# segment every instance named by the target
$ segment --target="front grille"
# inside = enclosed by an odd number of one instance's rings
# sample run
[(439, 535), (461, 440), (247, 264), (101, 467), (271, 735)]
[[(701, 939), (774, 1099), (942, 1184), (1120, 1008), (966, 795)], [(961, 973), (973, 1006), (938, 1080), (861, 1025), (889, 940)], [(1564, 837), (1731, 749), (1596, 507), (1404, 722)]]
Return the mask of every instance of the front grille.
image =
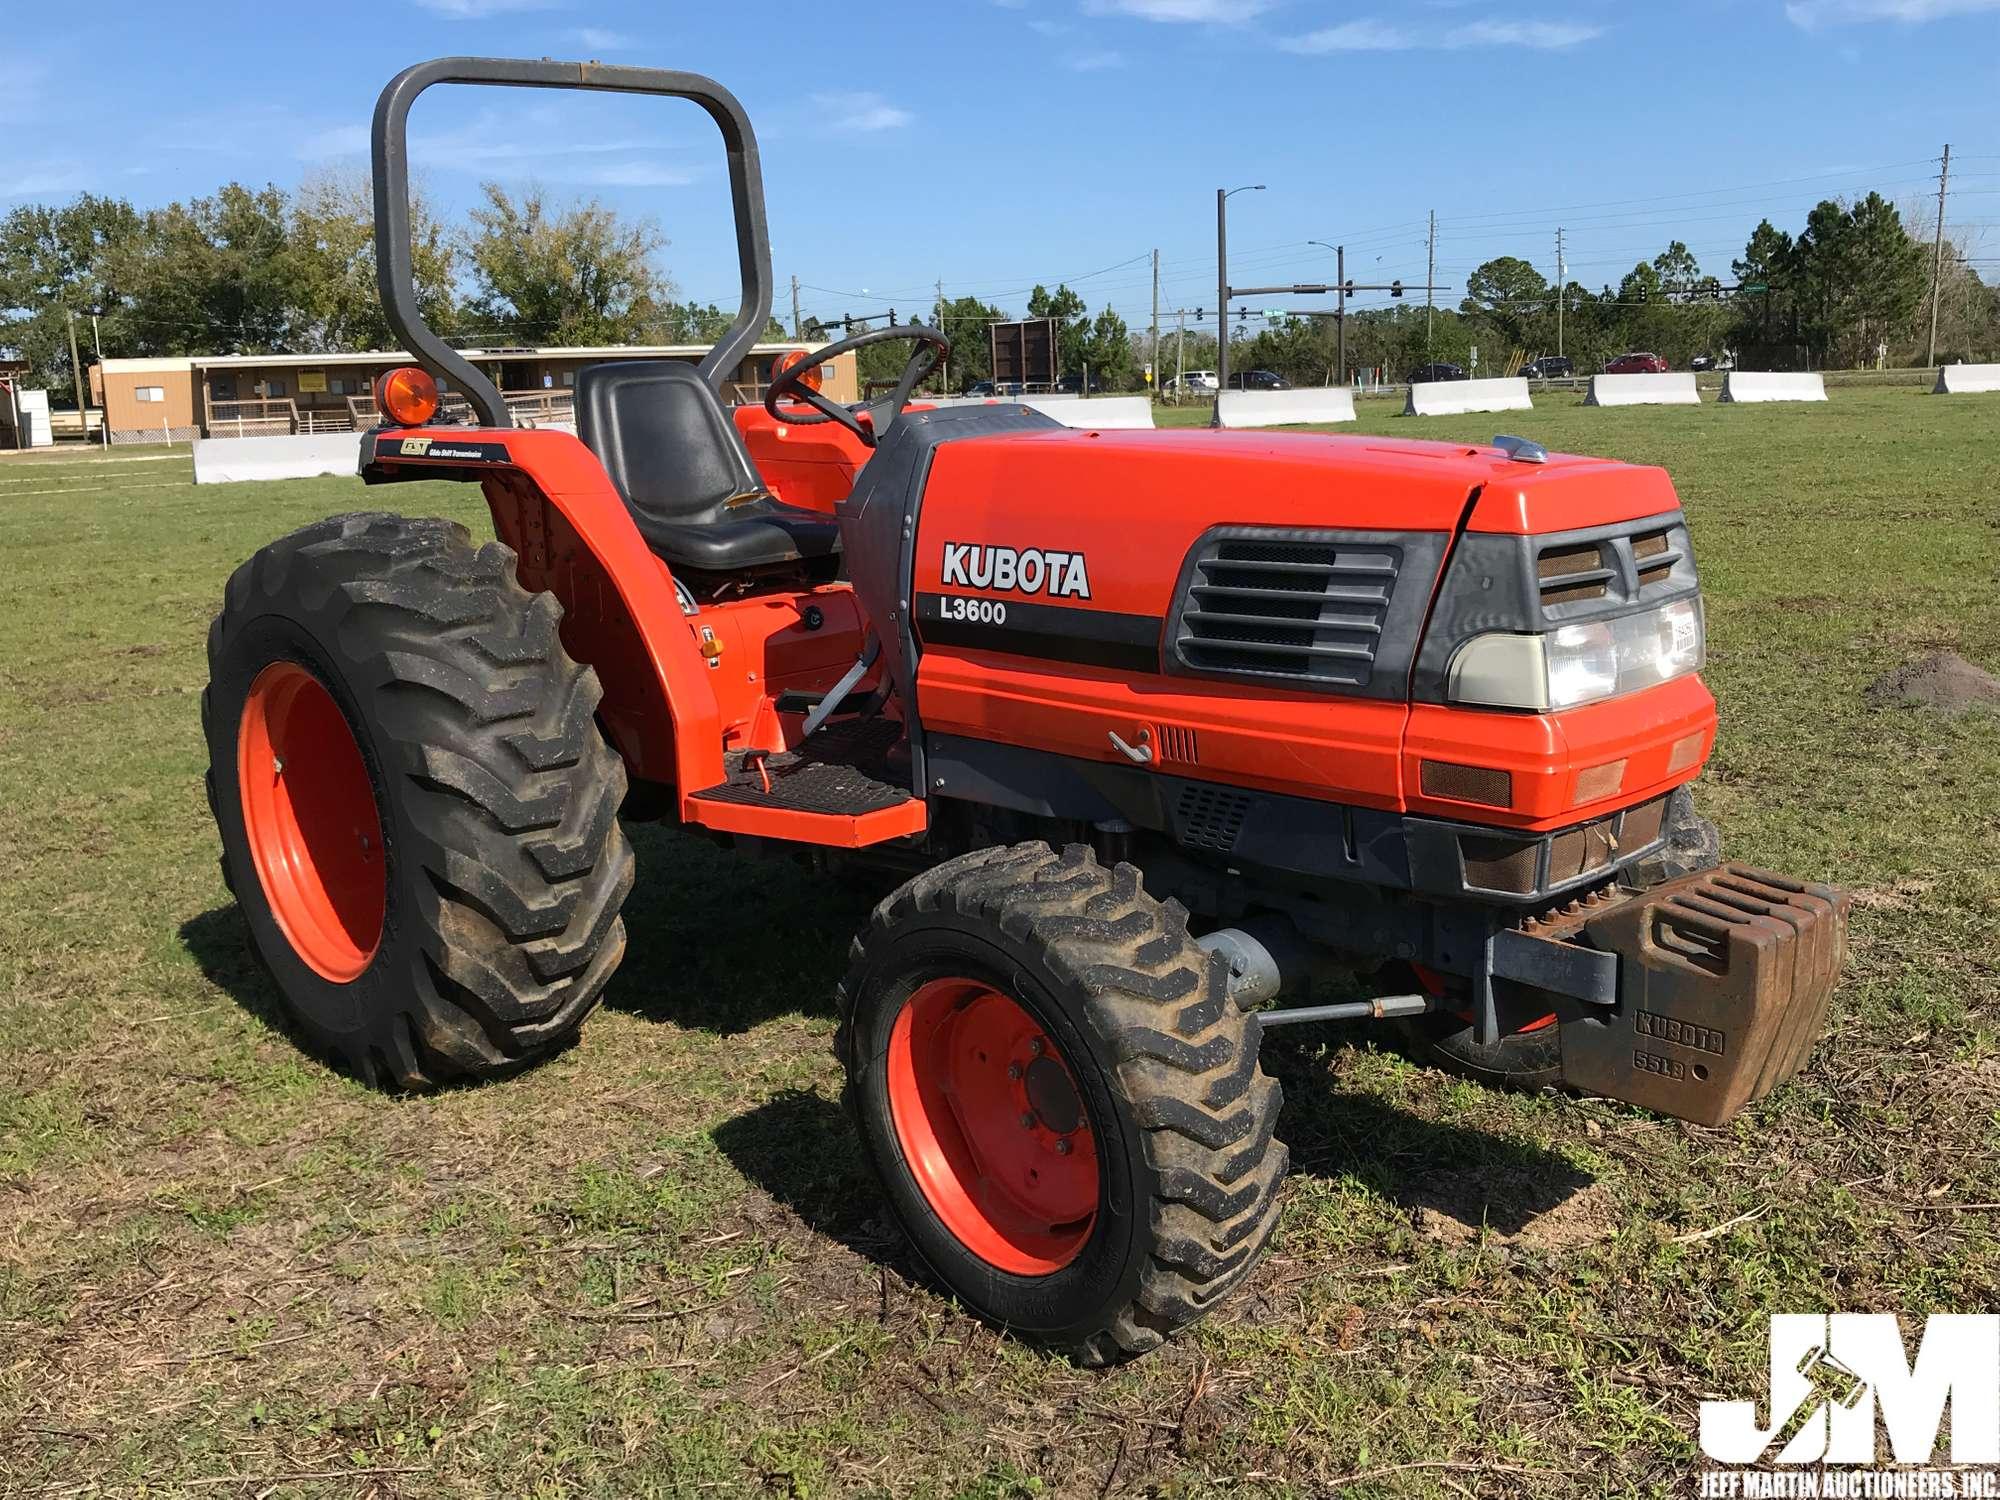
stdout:
[(1237, 536), (1210, 539), (1194, 560), (1174, 648), (1181, 664), (1193, 670), (1293, 678), (1330, 686), (1365, 687), (1371, 676), (1400, 562), (1399, 548), (1341, 541)]
[(1537, 571), (1541, 602), (1543, 606), (1607, 598), (1616, 570), (1608, 565), (1601, 544), (1595, 542), (1544, 548), (1537, 558)]
[(1681, 559), (1682, 553), (1671, 545), (1667, 531), (1662, 529), (1636, 535), (1632, 540), (1632, 553), (1641, 590), (1653, 585), (1670, 581), (1673, 575), (1674, 565)]
[[(1519, 896), (1560, 889), (1569, 884), (1607, 869), (1655, 844), (1661, 836), (1667, 798), (1660, 797), (1622, 811), (1543, 836), (1511, 836), (1495, 832), (1461, 832), (1458, 839), (1465, 884), (1475, 890)], [(1542, 864), (1542, 849), (1546, 848), (1546, 865)]]
[(1182, 788), (1176, 809), (1180, 840), (1188, 846), (1223, 854), (1232, 853), (1253, 800), (1249, 794), (1208, 783), (1190, 783)]

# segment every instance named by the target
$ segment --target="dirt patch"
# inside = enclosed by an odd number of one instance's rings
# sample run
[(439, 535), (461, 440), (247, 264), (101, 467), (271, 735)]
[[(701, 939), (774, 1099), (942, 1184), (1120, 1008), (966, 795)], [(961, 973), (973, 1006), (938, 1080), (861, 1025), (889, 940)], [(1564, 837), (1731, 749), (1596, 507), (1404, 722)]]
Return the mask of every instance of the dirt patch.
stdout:
[(1504, 1174), (1478, 1171), (1444, 1177), (1419, 1192), (1413, 1210), (1413, 1224), (1424, 1236), (1445, 1244), (1465, 1244), (1485, 1234), (1494, 1243), (1536, 1250), (1564, 1249), (1604, 1240), (1616, 1234), (1619, 1222), (1603, 1183), (1594, 1182), (1549, 1201), (1551, 1195), (1505, 1179)]
[(1977, 708), (2000, 710), (2000, 679), (1949, 650), (1940, 649), (1881, 676), (1864, 691), (1867, 701), (1875, 707), (1920, 706), (1955, 715)]

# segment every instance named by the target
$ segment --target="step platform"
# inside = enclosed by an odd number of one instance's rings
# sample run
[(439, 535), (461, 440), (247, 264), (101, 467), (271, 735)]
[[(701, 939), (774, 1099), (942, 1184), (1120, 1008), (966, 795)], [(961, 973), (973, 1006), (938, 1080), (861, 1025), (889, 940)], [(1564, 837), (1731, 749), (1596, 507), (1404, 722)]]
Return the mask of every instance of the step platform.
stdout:
[(908, 764), (893, 765), (893, 753), (904, 737), (901, 723), (891, 719), (869, 718), (830, 723), (794, 750), (779, 752), (738, 751), (725, 754), (725, 780), (688, 798), (689, 821), (720, 831), (854, 849), (922, 831), (927, 825), (927, 805), (910, 791)]

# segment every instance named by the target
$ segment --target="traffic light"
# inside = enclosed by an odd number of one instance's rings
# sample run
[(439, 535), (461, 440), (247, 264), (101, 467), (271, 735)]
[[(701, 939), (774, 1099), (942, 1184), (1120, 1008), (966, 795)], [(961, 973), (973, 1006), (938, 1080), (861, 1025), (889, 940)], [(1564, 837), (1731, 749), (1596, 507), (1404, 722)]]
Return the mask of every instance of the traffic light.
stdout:
[(1355, 282), (1350, 278), (1344, 283), (1343, 290), (1344, 295), (1352, 297), (1355, 292)]
[(1391, 283), (1390, 293), (1393, 298), (1401, 298), (1404, 294), (1404, 290), (1403, 285), (1399, 279)]

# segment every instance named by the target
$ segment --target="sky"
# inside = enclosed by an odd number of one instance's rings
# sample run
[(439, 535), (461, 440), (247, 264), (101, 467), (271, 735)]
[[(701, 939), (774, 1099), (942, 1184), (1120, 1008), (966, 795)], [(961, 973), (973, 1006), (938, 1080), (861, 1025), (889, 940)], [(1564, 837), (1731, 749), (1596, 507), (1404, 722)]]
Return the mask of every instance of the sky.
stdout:
[[(1334, 280), (1331, 244), (1346, 244), (1351, 278), (1423, 284), (1433, 210), (1440, 303), (1454, 304), (1468, 272), (1490, 256), (1517, 254), (1552, 277), (1560, 226), (1570, 278), (1596, 288), (1680, 238), (1721, 277), (1760, 217), (1794, 232), (1816, 200), (1877, 190), (1906, 207), (1934, 199), (1941, 147), (1953, 146), (1947, 222), (1990, 281), (2000, 274), (2000, 0), (940, 0), (750, 6), (690, 0), (347, 0), (335, 7), (107, 0), (59, 11), (40, 0), (0, 0), (0, 206), (91, 190), (148, 205), (208, 192), (229, 179), (289, 187), (315, 172), (365, 170), (367, 122), (380, 87), (405, 64), (448, 54), (578, 58), (706, 72), (747, 105), (762, 149), (780, 317), (789, 318), (793, 275), (805, 314), (928, 313), (937, 286), (1021, 313), (1031, 286), (1063, 281), (1138, 327), (1150, 320), (1152, 252), (1160, 252), (1162, 310), (1215, 306), (1215, 190), (1263, 184), (1230, 200), (1231, 280), (1240, 285)], [(682, 101), (439, 87), (411, 115), (418, 179), (447, 216), (462, 217), (485, 180), (602, 201), (657, 222), (668, 242), (660, 261), (684, 296), (734, 306), (739, 294), (722, 152), (708, 119)], [(1261, 306), (1318, 307), (1325, 299), (1254, 299)]]

